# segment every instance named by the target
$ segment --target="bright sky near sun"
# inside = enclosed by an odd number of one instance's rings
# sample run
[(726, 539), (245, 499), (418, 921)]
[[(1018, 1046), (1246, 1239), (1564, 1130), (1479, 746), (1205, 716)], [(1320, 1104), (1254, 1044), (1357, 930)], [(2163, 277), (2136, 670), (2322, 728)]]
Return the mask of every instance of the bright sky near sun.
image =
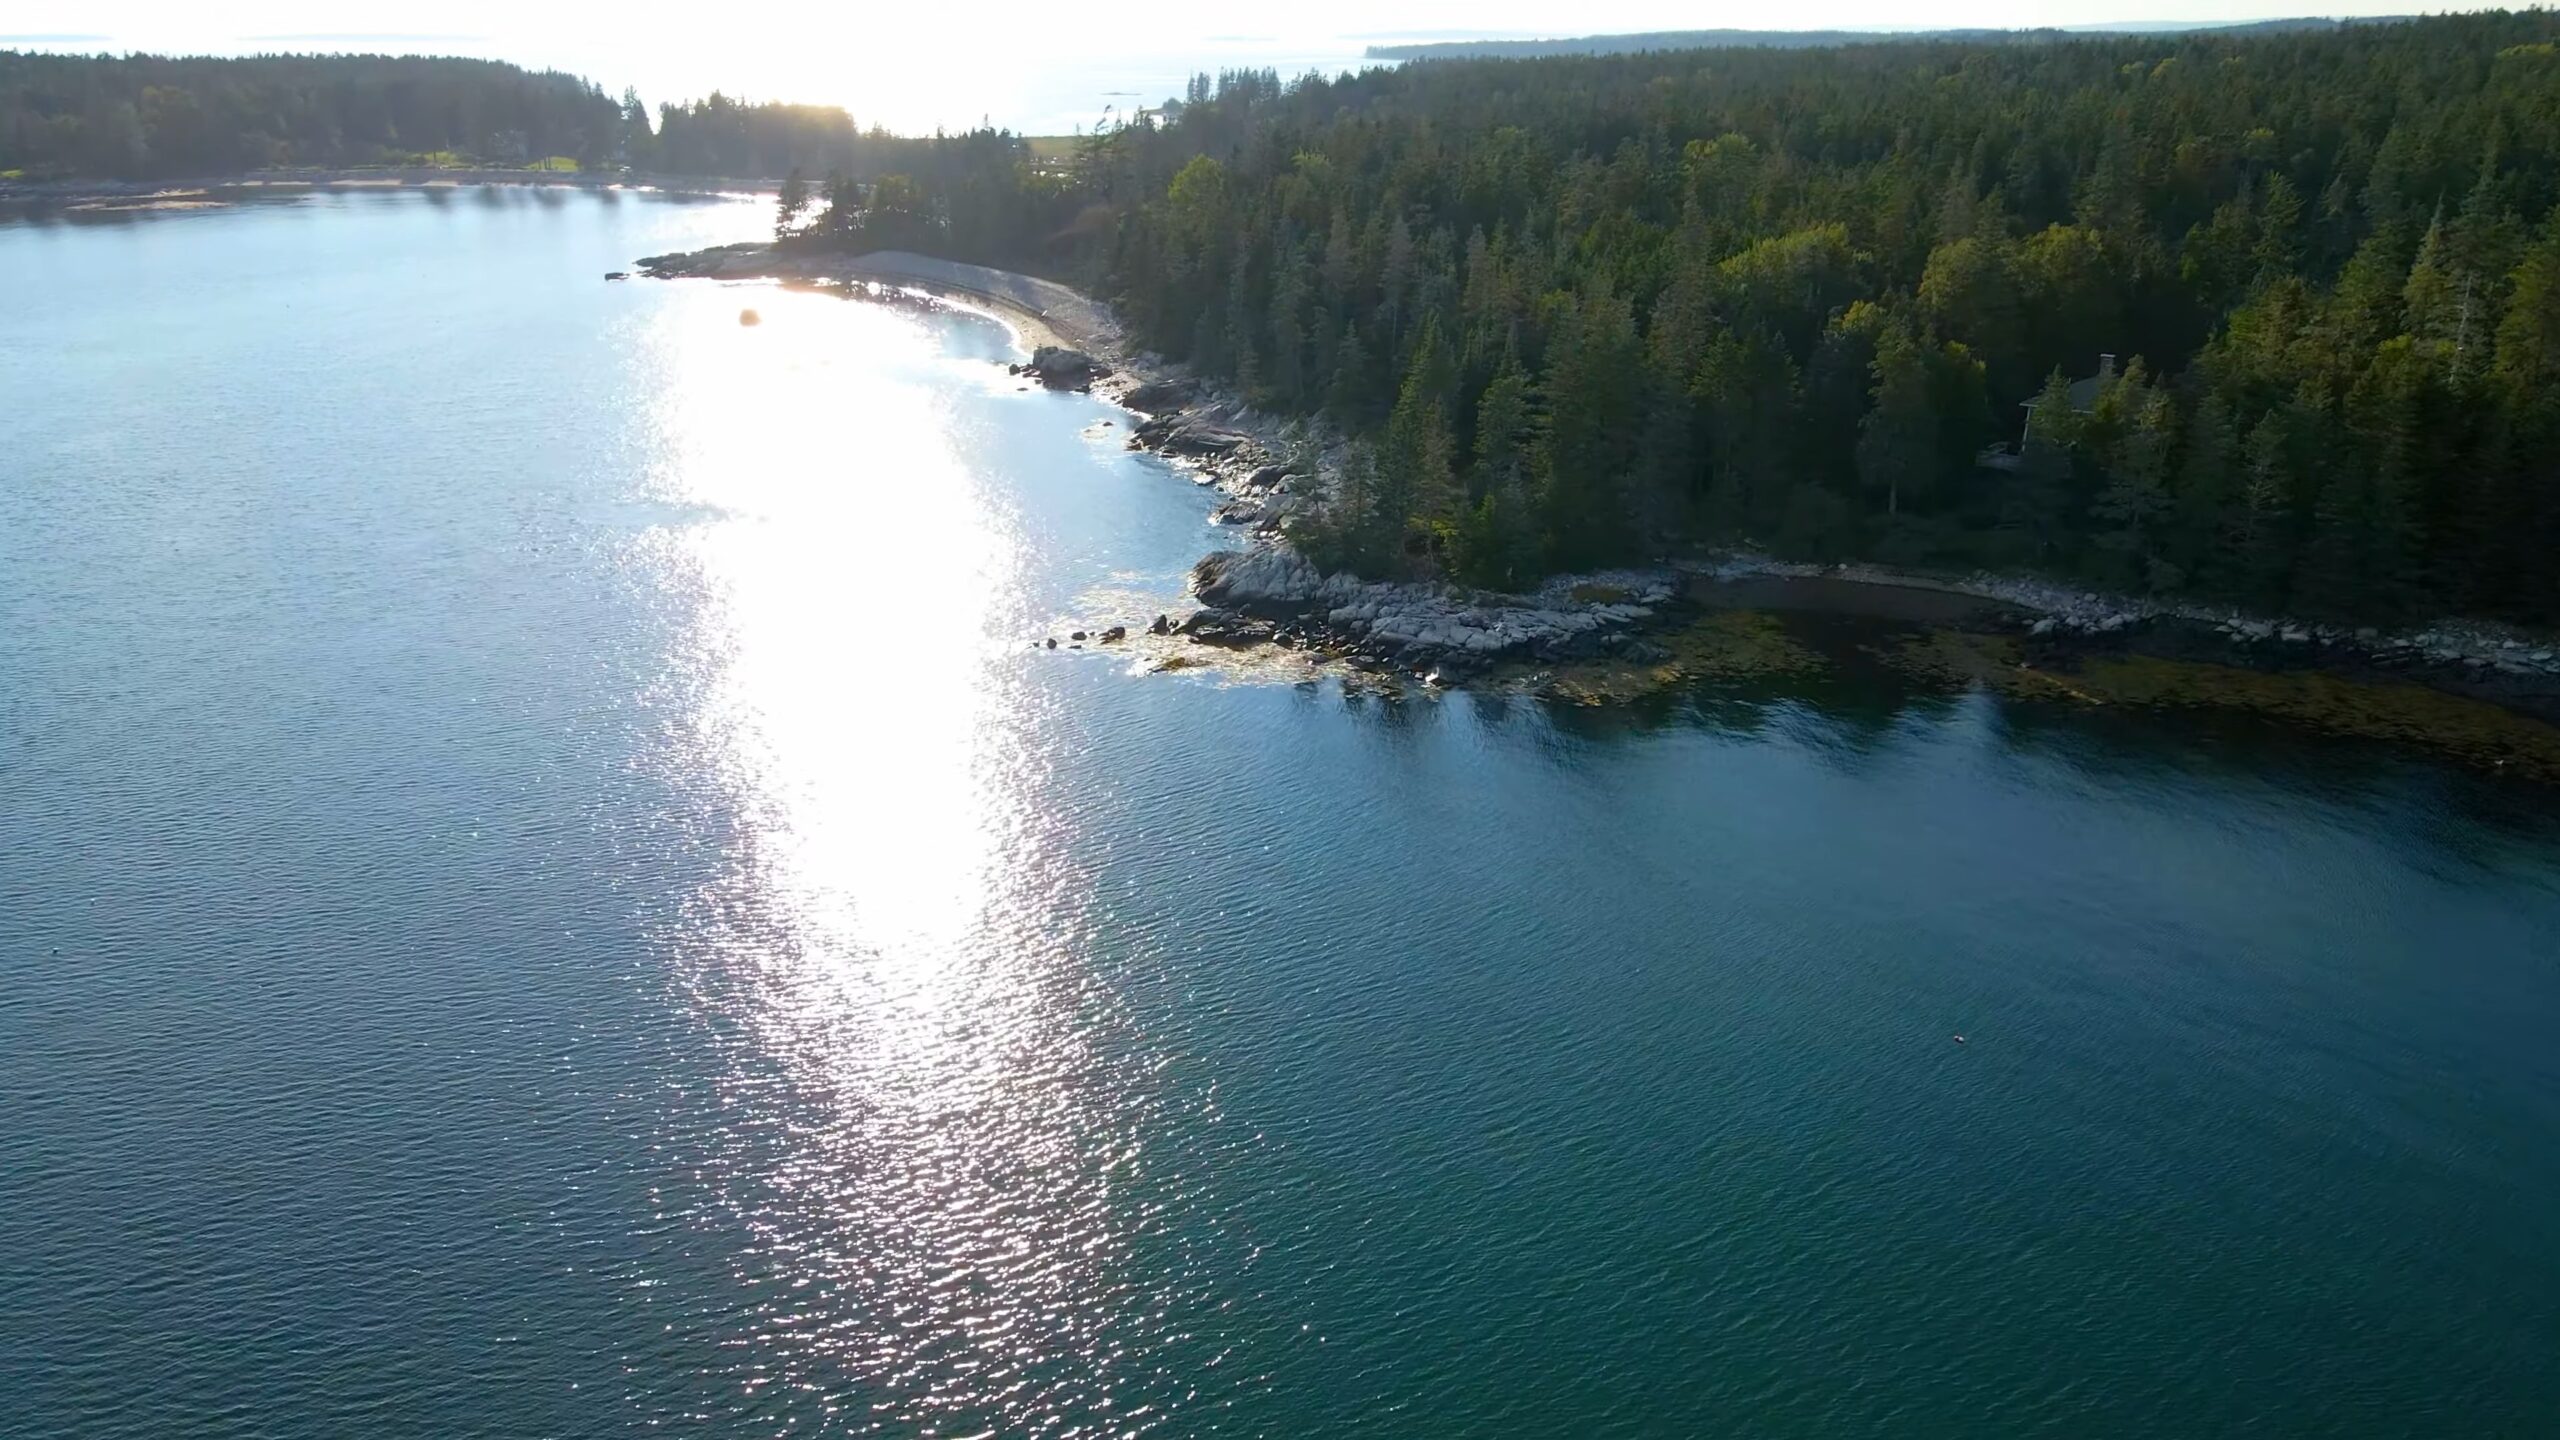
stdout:
[(1887, 29), (2088, 25), (2136, 20), (2227, 20), (2286, 15), (2411, 13), (2407, 0), (2238, 0), (1957, 0), (1924, 8), (1881, 0), (1806, 0), (1783, 7), (1685, 0), (1295, 0), (1273, 7), (1121, 0), (1099, 8), (1033, 0), (816, 6), (796, 16), (757, 6), (755, 23), (723, 26), (719, 10), (688, 2), (545, 3), (541, 0), (423, 0), (377, 4), (320, 3), (316, 0), (11, 0), (0, 23), (0, 45), (53, 49), (219, 53), (268, 50), (362, 50), (476, 55), (580, 72), (612, 91), (631, 84), (651, 101), (696, 97), (718, 87), (734, 96), (844, 104), (861, 120), (909, 130), (964, 126), (983, 118), (1036, 133), (1073, 127), (1081, 117), (1163, 99), (1190, 70), (1265, 64), (1287, 73), (1347, 67), (1373, 39), (1564, 35), (1710, 27)]

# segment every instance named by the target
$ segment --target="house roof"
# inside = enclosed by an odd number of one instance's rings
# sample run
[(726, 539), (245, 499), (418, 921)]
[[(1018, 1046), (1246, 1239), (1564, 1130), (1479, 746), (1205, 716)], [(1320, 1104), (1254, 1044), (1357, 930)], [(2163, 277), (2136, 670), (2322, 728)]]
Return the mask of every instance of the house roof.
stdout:
[[(2104, 386), (2116, 376), (2114, 357), (2109, 355), (2102, 357), (2100, 369), (2096, 374), (2070, 382), (2068, 389), (2069, 402), (2073, 410), (2080, 412), (2092, 411)], [(2032, 411), (2040, 404), (2042, 398), (2040, 394), (2022, 402), (2022, 408)]]

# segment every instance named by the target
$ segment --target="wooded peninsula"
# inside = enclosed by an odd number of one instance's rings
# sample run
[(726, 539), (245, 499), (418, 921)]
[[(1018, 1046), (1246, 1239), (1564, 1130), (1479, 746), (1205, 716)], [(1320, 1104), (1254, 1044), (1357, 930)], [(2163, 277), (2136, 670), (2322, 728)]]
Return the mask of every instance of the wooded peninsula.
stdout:
[(1038, 144), (995, 130), (914, 139), (861, 131), (838, 109), (710, 100), (648, 111), (578, 80), (474, 62), (274, 57), (240, 61), (79, 60), (0, 54), (0, 171), (138, 175), (436, 150), (726, 175), (798, 175), (807, 210), (794, 245), (913, 249), (1058, 277), (1112, 301), (1136, 340), (1280, 412), (1320, 415), (1364, 443), (1296, 541), (1324, 566), (1504, 586), (1706, 544), (1745, 543), (1791, 557), (2035, 571), (2119, 589), (2373, 623), (2446, 612), (2551, 624), (2560, 608), (2560, 18), (2538, 11), (2451, 16), (2313, 32), (2117, 36), (2028, 44), (1943, 41), (1420, 62), (1330, 78), (1230, 71), (1103, 133)]

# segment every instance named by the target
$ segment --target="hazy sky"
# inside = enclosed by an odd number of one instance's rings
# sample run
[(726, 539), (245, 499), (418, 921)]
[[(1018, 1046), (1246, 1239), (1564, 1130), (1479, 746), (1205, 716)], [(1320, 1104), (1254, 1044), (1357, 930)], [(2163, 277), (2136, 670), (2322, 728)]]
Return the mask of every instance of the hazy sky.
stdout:
[(365, 5), (294, 0), (10, 0), (0, 12), (0, 44), (57, 48), (231, 53), (246, 50), (360, 49), (481, 55), (577, 71), (612, 89), (635, 84), (650, 101), (692, 97), (720, 87), (733, 95), (846, 104), (861, 119), (909, 129), (964, 125), (982, 117), (1029, 130), (1062, 129), (1104, 105), (1160, 100), (1192, 68), (1271, 63), (1286, 71), (1335, 67), (1355, 57), (1366, 39), (1416, 35), (1511, 33), (1566, 35), (1686, 28), (1866, 28), (2017, 27), (2169, 19), (2242, 19), (2284, 15), (2410, 13), (2405, 0), (2288, 4), (2276, 0), (1957, 0), (1924, 8), (1875, 0), (1805, 0), (1782, 6), (1664, 0), (1371, 0), (1290, 0), (1271, 6), (1120, 0), (1103, 7), (1005, 0), (988, 3), (855, 3), (814, 7), (799, 20), (748, 31), (702, 23), (721, 12), (693, 0), (603, 4), (510, 0), (417, 0)]

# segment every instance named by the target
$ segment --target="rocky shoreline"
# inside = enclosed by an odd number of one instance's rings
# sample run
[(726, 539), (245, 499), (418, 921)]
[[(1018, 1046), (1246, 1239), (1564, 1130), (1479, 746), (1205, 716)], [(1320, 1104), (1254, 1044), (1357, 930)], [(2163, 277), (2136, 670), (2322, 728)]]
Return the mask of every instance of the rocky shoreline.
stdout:
[(1528, 595), (1497, 595), (1441, 583), (1368, 581), (1319, 571), (1284, 538), (1286, 520), (1337, 474), (1344, 440), (1321, 423), (1269, 417), (1174, 362), (1126, 348), (1108, 308), (1056, 282), (895, 251), (851, 256), (747, 243), (639, 261), (641, 273), (660, 278), (866, 280), (945, 291), (993, 305), (1025, 330), (1033, 355), (1013, 371), (1048, 387), (1100, 394), (1136, 414), (1129, 445), (1161, 456), (1225, 498), (1210, 518), (1245, 535), (1243, 547), (1214, 550), (1193, 568), (1193, 612), (1092, 622), (1077, 638), (1144, 631), (1230, 652), (1269, 646), (1446, 687), (1517, 675), (1524, 666), (1648, 666), (1671, 658), (1664, 641), (1719, 606), (1717, 589), (1741, 581), (1801, 581), (1870, 589), (1868, 614), (1895, 618), (1888, 596), (1928, 590), (1996, 606), (1963, 628), (2014, 635), (2032, 664), (2066, 669), (2081, 658), (2137, 653), (2265, 671), (2311, 670), (2420, 684), (2560, 723), (2560, 641), (2487, 625), (2447, 623), (2390, 633), (2255, 616), (2217, 607), (2104, 595), (2019, 576), (1931, 576), (1862, 565), (1814, 565), (1738, 553), (1644, 569), (1555, 577)]
[(938, 289), (993, 304), (1024, 329), (1033, 354), (1011, 372), (1054, 389), (1094, 393), (1133, 412), (1130, 448), (1154, 453), (1223, 497), (1210, 519), (1245, 536), (1244, 548), (1212, 551), (1194, 568), (1192, 614), (1095, 620), (1067, 637), (1068, 647), (1112, 643), (1135, 628), (1228, 652), (1270, 645), (1338, 661), (1356, 670), (1403, 673), (1434, 685), (1462, 684), (1514, 663), (1562, 664), (1611, 658), (1642, 661), (1656, 654), (1637, 633), (1678, 599), (1680, 579), (1668, 569), (1560, 577), (1529, 596), (1486, 595), (1438, 584), (1368, 581), (1320, 573), (1284, 537), (1287, 518), (1331, 480), (1343, 450), (1342, 438), (1321, 424), (1270, 417), (1163, 357), (1127, 350), (1106, 309), (1054, 282), (894, 251), (855, 256), (748, 242), (701, 251), (643, 258), (636, 267), (649, 278), (780, 279), (802, 282), (873, 281)]
[(1191, 591), (1201, 607), (1179, 622), (1162, 615), (1152, 630), (1227, 649), (1272, 645), (1334, 660), (1359, 671), (1405, 673), (1433, 687), (1470, 683), (1508, 665), (1668, 658), (1639, 634), (1676, 604), (1681, 582), (1670, 570), (1617, 571), (1555, 578), (1530, 595), (1499, 595), (1438, 583), (1367, 581), (1345, 573), (1324, 574), (1285, 538), (1286, 520), (1331, 481), (1339, 460), (1342, 438), (1319, 426), (1275, 420), (1153, 355), (1122, 359), (1118, 370), (1102, 376), (1110, 363), (1084, 354), (1059, 355), (1043, 350), (1022, 370), (1060, 387), (1090, 388), (1139, 415), (1128, 445), (1163, 456), (1227, 497), (1210, 519), (1246, 532), (1244, 548), (1214, 550), (1194, 565)]

